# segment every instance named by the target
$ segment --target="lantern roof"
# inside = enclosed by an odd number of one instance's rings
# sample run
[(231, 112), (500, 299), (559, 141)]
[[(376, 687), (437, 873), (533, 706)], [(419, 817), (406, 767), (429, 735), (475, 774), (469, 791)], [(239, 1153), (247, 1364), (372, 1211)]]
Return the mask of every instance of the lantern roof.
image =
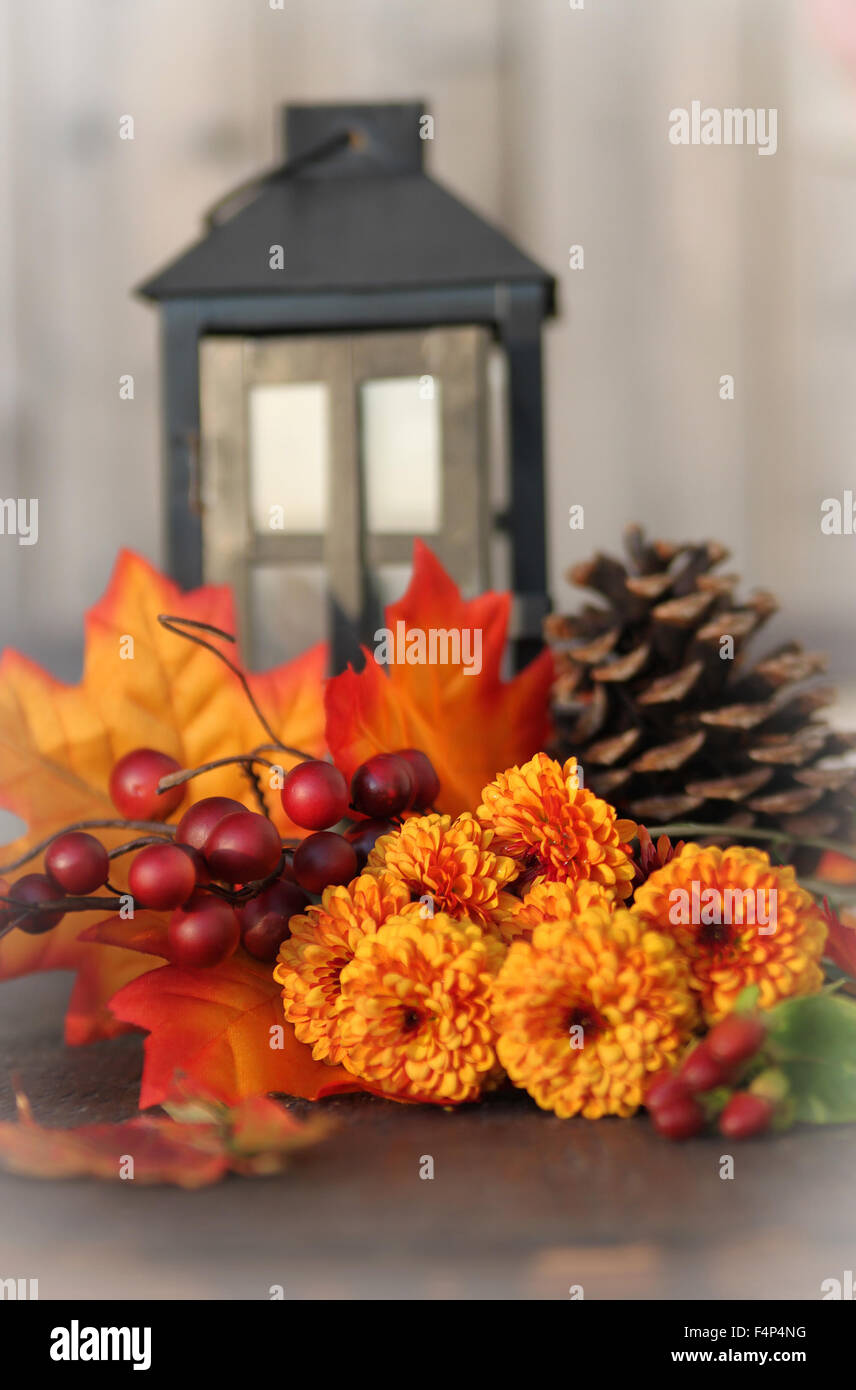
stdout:
[(287, 162), (227, 195), (210, 213), (207, 235), (141, 286), (139, 292), (153, 300), (250, 295), (348, 293), (524, 284), (542, 286), (546, 313), (554, 310), (554, 278), (498, 230), (423, 171), (428, 116), (422, 103), (290, 106), (283, 109)]

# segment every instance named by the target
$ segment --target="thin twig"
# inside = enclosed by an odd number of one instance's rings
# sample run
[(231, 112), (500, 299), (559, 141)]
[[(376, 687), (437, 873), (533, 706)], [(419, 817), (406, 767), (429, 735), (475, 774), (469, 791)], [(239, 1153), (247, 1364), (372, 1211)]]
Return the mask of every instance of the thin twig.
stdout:
[(55, 840), (65, 834), (77, 831), (104, 828), (126, 829), (148, 831), (168, 839), (175, 835), (175, 826), (158, 821), (137, 821), (114, 818), (81, 820), (70, 824), (54, 832), (18, 858), (0, 866), (0, 874), (14, 870), (40, 854)]
[(810, 877), (797, 876), (800, 886), (817, 898), (821, 899), (826, 897), (835, 907), (856, 903), (856, 884), (851, 885), (830, 883)]
[[(260, 777), (253, 767), (253, 760), (247, 759), (242, 762), (242, 768), (251, 787), (261, 814), (272, 821), (271, 813), (266, 800)], [(274, 766), (264, 760), (257, 760), (265, 763), (269, 767)]]
[[(99, 911), (105, 908), (112, 909), (116, 903), (110, 898), (90, 896), (68, 897), (47, 902), (25, 903), (7, 894), (0, 894), (0, 903), (16, 909), (15, 920), (0, 930), (0, 939), (9, 930), (16, 926), (22, 916), (31, 916), (59, 911), (63, 913), (83, 911)], [(254, 897), (279, 878), (285, 866), (286, 852), (284, 847), (277, 864), (273, 871), (262, 879), (248, 882), (240, 889), (230, 889), (215, 883), (200, 885), (203, 889), (225, 899), (235, 905), (240, 905)], [(129, 899), (133, 914), (140, 905), (135, 902), (131, 894), (119, 894)]]
[(64, 914), (68, 912), (101, 910), (105, 906), (114, 907), (112, 899), (92, 896), (70, 897), (31, 903), (23, 902), (8, 895), (0, 894), (0, 902), (17, 909), (15, 915), (16, 919), (24, 915), (49, 914), (60, 911)]
[(794, 834), (760, 827), (733, 827), (691, 822), (646, 827), (652, 836), (665, 834), (671, 837), (702, 836), (730, 837), (736, 844), (745, 838), (767, 840), (773, 843), (780, 843), (836, 852), (856, 861), (856, 845), (848, 845), (842, 842), (821, 837), (795, 840)]
[(126, 854), (152, 844), (172, 843), (171, 838), (158, 835), (149, 835), (132, 840), (109, 851), (108, 858), (112, 860)]
[(249, 763), (258, 762), (270, 768), (278, 766), (266, 759), (249, 754), (238, 754), (217, 759), (190, 769), (183, 769), (178, 772), (167, 775), (159, 781), (157, 789), (159, 793), (184, 784), (195, 778), (219, 767), (238, 764), (245, 765)]
[(255, 897), (279, 878), (285, 865), (286, 855), (284, 850), (275, 869), (263, 879), (249, 882), (240, 889), (229, 889), (219, 884), (212, 882), (202, 885), (203, 891), (212, 893), (227, 900), (234, 905), (241, 905), (250, 899)]
[(192, 769), (187, 769), (165, 776), (158, 784), (158, 791), (162, 792), (172, 787), (179, 786), (218, 767), (233, 765), (240, 766), (250, 784), (260, 811), (267, 819), (271, 819), (270, 811), (266, 801), (260, 779), (253, 769), (253, 764), (258, 763), (274, 770), (278, 766), (267, 759), (251, 754), (241, 754), (216, 759)]
[[(253, 710), (266, 733), (276, 748), (288, 753), (302, 760), (310, 760), (312, 755), (283, 743), (277, 736), (255, 700), (245, 673), (212, 643), (197, 635), (198, 632), (207, 632), (223, 640), (235, 644), (235, 636), (212, 625), (174, 615), (159, 614), (158, 619), (160, 624), (173, 633), (208, 650), (230, 669), (238, 679)], [(185, 631), (186, 627), (195, 631)]]

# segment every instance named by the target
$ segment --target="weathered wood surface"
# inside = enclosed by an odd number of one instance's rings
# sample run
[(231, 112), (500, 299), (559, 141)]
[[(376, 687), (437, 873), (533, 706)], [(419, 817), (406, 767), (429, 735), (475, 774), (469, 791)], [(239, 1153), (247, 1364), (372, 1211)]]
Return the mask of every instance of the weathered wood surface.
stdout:
[[(568, 1298), (569, 1285), (583, 1284), (586, 1298), (819, 1298), (822, 1280), (840, 1276), (856, 1262), (856, 1203), (853, 1188), (856, 1130), (797, 1131), (774, 1140), (731, 1146), (715, 1138), (675, 1147), (657, 1139), (646, 1122), (561, 1122), (515, 1094), (456, 1113), (348, 1097), (325, 1104), (340, 1122), (338, 1132), (279, 1179), (230, 1181), (197, 1193), (90, 1182), (46, 1183), (0, 1174), (0, 1277), (38, 1277), (41, 1297), (268, 1298), (271, 1285), (282, 1284), (287, 1298)], [(60, 1025), (68, 981), (47, 976), (0, 985), (0, 1117), (14, 1113), (9, 1074), (17, 1071), (40, 1120), (60, 1124), (125, 1118), (134, 1111), (142, 1045), (136, 1036), (85, 1049), (64, 1049)], [(736, 1180), (719, 1178), (720, 1154), (735, 1152)], [(434, 1157), (435, 1179), (419, 1179), (420, 1157)]]

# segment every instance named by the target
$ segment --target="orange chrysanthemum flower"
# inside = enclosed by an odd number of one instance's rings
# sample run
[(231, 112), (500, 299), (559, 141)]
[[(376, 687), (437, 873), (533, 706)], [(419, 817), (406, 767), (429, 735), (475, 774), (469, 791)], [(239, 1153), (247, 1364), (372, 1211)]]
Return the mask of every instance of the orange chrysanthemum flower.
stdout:
[(517, 903), (502, 887), (518, 875), (519, 868), (512, 858), (498, 854), (492, 846), (494, 832), (481, 826), (471, 814), (465, 813), (453, 820), (449, 815), (432, 814), (408, 819), (400, 830), (380, 838), (369, 855), (368, 870), (380, 870), (395, 875), (418, 897), (429, 897), (434, 913), (444, 913), (456, 919), (499, 928)]
[(539, 878), (512, 912), (509, 927), (516, 937), (530, 938), (533, 928), (547, 921), (572, 921), (589, 907), (602, 906), (611, 912), (620, 906), (620, 900), (601, 884), (593, 880), (583, 880), (559, 882)]
[(492, 829), (502, 850), (549, 879), (557, 881), (591, 879), (605, 886), (621, 899), (629, 897), (634, 870), (627, 843), (636, 831), (634, 823), (617, 819), (614, 808), (588, 790), (579, 788), (576, 758), (569, 759), (563, 766), (541, 751), (523, 766), (509, 769), (484, 788), (477, 816), (481, 824)]
[(423, 921), (412, 914), (389, 919), (374, 935), (362, 937), (351, 963), (342, 971), (338, 1015), (345, 1067), (390, 1095), (413, 1100), (455, 1104), (475, 1099), (496, 1070), (495, 1040), (490, 1013), (490, 986), (505, 952), (494, 936), (471, 923), (457, 922), (444, 913)]
[(798, 884), (793, 866), (772, 866), (767, 852), (741, 846), (703, 848), (691, 842), (667, 865), (653, 873), (637, 891), (633, 909), (659, 930), (671, 932), (689, 958), (694, 989), (700, 992), (703, 1011), (708, 1022), (713, 1023), (732, 1011), (737, 995), (749, 984), (760, 987), (760, 1006), (767, 1009), (784, 997), (813, 993), (822, 986), (820, 962), (827, 933), (826, 921), (809, 893)]
[(596, 906), (583, 911), (575, 922), (545, 922), (535, 927), (531, 941), (514, 941), (494, 986), (493, 1013), (498, 1032), (497, 1054), (514, 1084), (527, 1090), (540, 1106), (564, 1117), (580, 1114), (588, 1118), (631, 1115), (641, 1105), (649, 1076), (674, 1062), (698, 1016), (685, 959), (672, 938), (652, 930), (632, 912)]
[(333, 886), (325, 889), (320, 905), (309, 906), (306, 913), (290, 918), (291, 935), (281, 946), (273, 977), (282, 985), (283, 1007), (286, 1019), (294, 1025), (298, 1040), (311, 1046), (314, 1058), (334, 1065), (342, 1061), (336, 1008), (339, 1000), (341, 970), (352, 960), (359, 942), (388, 919), (401, 912), (411, 901), (406, 885), (392, 875), (363, 873), (346, 886)]

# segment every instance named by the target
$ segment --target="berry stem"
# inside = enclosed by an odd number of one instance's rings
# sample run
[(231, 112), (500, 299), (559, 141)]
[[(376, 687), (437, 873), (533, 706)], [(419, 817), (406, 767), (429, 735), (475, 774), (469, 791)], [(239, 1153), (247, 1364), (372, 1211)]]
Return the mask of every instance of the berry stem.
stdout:
[(772, 842), (836, 852), (856, 860), (856, 846), (822, 837), (795, 839), (794, 834), (760, 827), (741, 827), (730, 832), (726, 826), (691, 822), (646, 827), (652, 837), (665, 834), (671, 837), (718, 836), (728, 835), (732, 842), (739, 843), (743, 838), (766, 840)]
[(311, 760), (312, 755), (282, 742), (277, 736), (255, 700), (244, 672), (213, 644), (198, 634), (206, 632), (223, 640), (235, 644), (235, 636), (212, 625), (174, 615), (160, 614), (158, 620), (160, 624), (173, 633), (208, 650), (229, 668), (238, 679), (251, 706), (265, 732), (275, 748), (286, 752), (302, 761)]
[[(106, 906), (111, 908), (115, 906), (112, 899), (103, 897), (90, 896), (82, 897), (67, 897), (60, 899), (53, 905), (58, 912), (61, 908), (63, 913), (74, 911), (98, 911)], [(26, 915), (36, 915), (43, 914), (46, 910), (45, 902), (23, 903), (8, 895), (0, 895), (0, 902), (17, 910), (15, 914), (16, 918)], [(4, 932), (10, 928), (6, 927)]]
[(162, 792), (168, 789), (185, 783), (200, 775), (219, 767), (238, 764), (246, 766), (258, 762), (272, 769), (276, 765), (268, 760), (251, 754), (240, 754), (228, 756), (214, 760), (191, 769), (184, 769), (163, 778), (158, 782), (158, 792)]
[(275, 869), (263, 879), (252, 881), (245, 884), (239, 889), (231, 889), (214, 882), (206, 884), (204, 890), (224, 899), (235, 905), (239, 905), (253, 898), (278, 879), (284, 868), (286, 856), (284, 850)]
[[(205, 891), (222, 898), (235, 905), (239, 905), (255, 897), (278, 879), (285, 865), (286, 854), (284, 849), (274, 870), (262, 879), (245, 883), (241, 889), (230, 889), (214, 882), (205, 885)], [(57, 902), (57, 908), (62, 908), (63, 913), (74, 912), (96, 911), (115, 908), (115, 903), (112, 898), (93, 896), (68, 896)], [(0, 894), (0, 903), (16, 909), (16, 920), (25, 915), (37, 915), (45, 911), (45, 903), (23, 903), (9, 895)], [(129, 893), (124, 893), (110, 885), (105, 885), (115, 894), (130, 899), (135, 912), (139, 905)], [(17, 920), (0, 927), (0, 940), (17, 925)]]
[[(114, 900), (110, 898), (92, 896), (75, 898), (71, 897), (60, 900), (57, 906), (64, 914), (68, 912), (101, 911), (105, 909), (112, 913), (116, 905)], [(21, 917), (36, 915), (45, 910), (44, 904), (34, 903), (26, 904), (6, 895), (0, 895), (0, 903), (16, 908), (15, 918), (0, 929), (0, 940), (17, 927)]]
[(185, 769), (161, 779), (158, 785), (158, 791), (162, 792), (185, 783), (200, 775), (222, 766), (240, 765), (249, 782), (261, 814), (270, 820), (271, 816), (258, 775), (252, 767), (255, 762), (272, 769), (278, 766), (269, 760), (254, 754), (243, 754), (224, 757), (191, 769)]
[(74, 822), (52, 833), (16, 859), (0, 866), (0, 875), (20, 867), (43, 852), (51, 843), (62, 835), (75, 831), (103, 828), (111, 828), (146, 831), (154, 833), (160, 832), (160, 837), (172, 837), (175, 833), (175, 826), (155, 821), (138, 821), (113, 818), (109, 819), (90, 819)]
[(819, 899), (828, 898), (833, 905), (838, 906), (852, 904), (856, 895), (856, 884), (830, 884), (812, 877), (800, 876), (798, 884)]
[(242, 765), (242, 769), (252, 789), (255, 799), (260, 811), (268, 820), (272, 820), (269, 807), (265, 798), (259, 774), (255, 771), (251, 761), (247, 760)]
[(117, 847), (108, 852), (108, 858), (112, 860), (146, 846), (171, 840), (171, 836), (153, 835), (142, 836)]

